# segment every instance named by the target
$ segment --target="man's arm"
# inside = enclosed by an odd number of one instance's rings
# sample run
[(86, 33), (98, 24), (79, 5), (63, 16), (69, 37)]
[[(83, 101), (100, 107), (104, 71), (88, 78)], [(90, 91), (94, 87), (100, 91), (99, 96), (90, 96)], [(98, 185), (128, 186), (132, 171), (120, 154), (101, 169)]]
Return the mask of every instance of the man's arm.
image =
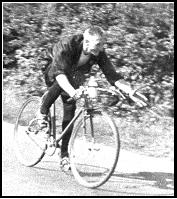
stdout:
[(56, 75), (56, 80), (62, 89), (67, 93), (68, 93), (69, 96), (75, 100), (79, 99), (81, 97), (82, 93), (82, 89), (78, 88), (80, 89), (74, 89), (72, 85), (70, 83), (66, 75), (65, 74), (61, 74), (57, 76)]
[(64, 39), (55, 45), (53, 49), (53, 56), (54, 54), (53, 61), (53, 75), (56, 80), (61, 88), (67, 93), (69, 94), (69, 96), (75, 99), (79, 98), (80, 93), (80, 89), (74, 89), (74, 88), (71, 84), (68, 79), (67, 74), (70, 74), (71, 70), (71, 66), (73, 63), (73, 54), (74, 54), (76, 50), (75, 49), (76, 44), (82, 39), (82, 35), (75, 35), (75, 36), (67, 38)]
[[(141, 94), (138, 92), (136, 92), (136, 96), (134, 96), (134, 90), (129, 83), (125, 81), (121, 75), (117, 73), (113, 66), (107, 57), (106, 53), (103, 51), (101, 54), (101, 55), (98, 62), (99, 65), (106, 77), (111, 84), (112, 85), (114, 85), (124, 92), (128, 94), (131, 99), (137, 103), (140, 107), (145, 106), (146, 106), (146, 103), (141, 100), (142, 98), (145, 101), (147, 101), (146, 97)], [(141, 99), (138, 98), (140, 97)]]
[(66, 74), (66, 73), (70, 73), (70, 67), (72, 62), (72, 58), (73, 50), (71, 45), (73, 37), (69, 38), (71, 37), (67, 38), (63, 39), (65, 40), (60, 41), (54, 46), (53, 51), (53, 56), (54, 54), (53, 61), (53, 74), (60, 87), (67, 93), (68, 93), (70, 97), (73, 97), (75, 95), (76, 91), (70, 83)]
[(125, 81), (126, 80), (121, 79), (119, 81), (118, 79), (115, 83), (116, 88), (117, 87), (124, 92), (128, 94), (130, 94), (133, 90), (130, 84)]
[(69, 94), (70, 97), (73, 97), (76, 93), (76, 91), (70, 83), (66, 75), (64, 74), (60, 74), (56, 76), (56, 79), (59, 85), (65, 92)]
[(123, 81), (126, 85), (126, 83), (123, 79), (123, 76), (121, 74), (117, 73), (113, 65), (110, 61), (105, 52), (104, 50), (103, 52), (101, 52), (99, 57), (98, 64), (100, 68), (103, 72), (107, 79), (111, 85), (115, 85), (115, 82), (120, 81), (119, 85), (121, 85)]
[(101, 69), (105, 75), (107, 79), (110, 83), (111, 85), (115, 85), (117, 87), (121, 90), (128, 94), (129, 94), (134, 90), (132, 89), (130, 84), (124, 80), (122, 75), (117, 73), (114, 67), (107, 56), (105, 52), (106, 51), (102, 51), (100, 56), (99, 59), (98, 63)]

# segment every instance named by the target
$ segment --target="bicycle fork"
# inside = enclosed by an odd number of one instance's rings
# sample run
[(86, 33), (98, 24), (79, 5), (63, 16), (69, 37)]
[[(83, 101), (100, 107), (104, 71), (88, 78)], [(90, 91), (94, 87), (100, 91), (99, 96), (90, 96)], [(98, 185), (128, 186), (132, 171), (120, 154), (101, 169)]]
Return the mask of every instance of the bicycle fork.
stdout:
[[(90, 145), (89, 143), (88, 150), (91, 151), (98, 151), (101, 149), (97, 147), (95, 142), (94, 131), (93, 117), (92, 113), (89, 113), (89, 115), (85, 112), (84, 114), (82, 127), (83, 129), (84, 137), (84, 141), (87, 143), (89, 141)], [(89, 122), (88, 122), (90, 125), (90, 132), (87, 132), (88, 129), (87, 128), (86, 120), (89, 119)], [(87, 137), (90, 136), (86, 134), (90, 133), (91, 137), (91, 138), (90, 142), (89, 140), (87, 141)]]

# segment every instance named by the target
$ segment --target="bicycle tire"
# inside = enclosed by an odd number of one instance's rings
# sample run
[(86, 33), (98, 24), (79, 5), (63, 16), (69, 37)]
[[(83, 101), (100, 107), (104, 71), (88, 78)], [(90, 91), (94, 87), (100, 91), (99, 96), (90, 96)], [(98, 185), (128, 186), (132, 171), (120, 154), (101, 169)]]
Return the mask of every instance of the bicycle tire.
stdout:
[(37, 112), (39, 108), (40, 102), (40, 97), (34, 96), (28, 99), (21, 107), (16, 120), (14, 131), (14, 149), (16, 156), (20, 163), (26, 166), (31, 167), (35, 165), (41, 161), (45, 154), (46, 147), (47, 147), (45, 143), (44, 142), (41, 146), (39, 145), (38, 147), (38, 140), (35, 144), (35, 141), (25, 132), (30, 120), (32, 120)]
[[(74, 176), (77, 182), (82, 185), (88, 188), (95, 188), (100, 186), (107, 182), (111, 176), (115, 169), (117, 164), (119, 155), (120, 147), (120, 140), (118, 130), (113, 120), (106, 112), (102, 110), (99, 114), (101, 115), (105, 122), (103, 127), (105, 130), (106, 122), (110, 128), (110, 130), (105, 133), (108, 133), (104, 136), (105, 132), (101, 132), (102, 134), (103, 135), (100, 134), (98, 129), (96, 127), (97, 123), (100, 127), (100, 123), (98, 117), (98, 113), (95, 113), (93, 117), (94, 134), (91, 139), (95, 139), (96, 144), (100, 147), (100, 151), (94, 153), (98, 153), (97, 157), (102, 157), (103, 158), (100, 162), (101, 166), (95, 166), (95, 163), (88, 159), (91, 158), (86, 154), (88, 153), (82, 151), (87, 151), (86, 142), (82, 141), (86, 138), (81, 139), (81, 135), (78, 135), (80, 131), (83, 126), (83, 118), (81, 118), (78, 122), (78, 123), (74, 129), (71, 137), (69, 145), (69, 149), (71, 169)], [(112, 137), (113, 134), (114, 143), (114, 147), (107, 143), (110, 137), (108, 135), (109, 133)], [(103, 163), (105, 159), (110, 160), (109, 167), (110, 168), (104, 168), (109, 166)], [(102, 171), (98, 171), (98, 168), (102, 170), (107, 169), (107, 173), (106, 174), (104, 173), (102, 177), (101, 174)], [(78, 149), (79, 151), (79, 146), (81, 146), (81, 151), (77, 153), (79, 157), (75, 154)], [(90, 169), (91, 168), (85, 168), (88, 167), (92, 167), (93, 171), (93, 175), (91, 171), (86, 171)], [(94, 179), (89, 179), (90, 178), (92, 178), (92, 174), (95, 181), (92, 180)], [(100, 174), (100, 176), (98, 176), (98, 180), (96, 179), (98, 174)], [(86, 132), (86, 136), (88, 137), (88, 132)], [(107, 157), (105, 151), (107, 151), (108, 149)], [(87, 123), (91, 126), (91, 122)], [(82, 153), (81, 158), (80, 156), (80, 152)], [(84, 152), (86, 158), (84, 159)], [(81, 143), (82, 142), (85, 144), (81, 145)], [(78, 160), (75, 159), (80, 159), (80, 163)], [(78, 139), (80, 141), (75, 141)], [(96, 148), (92, 150), (97, 150)], [(95, 133), (98, 131), (98, 134)], [(86, 147), (86, 150), (83, 149)], [(99, 138), (98, 140), (97, 142), (97, 138)], [(113, 151), (114, 149), (114, 153), (112, 153)], [(88, 179), (87, 178), (87, 174), (88, 175)], [(89, 163), (85, 162), (88, 161)], [(109, 157), (112, 156), (112, 158)], [(87, 128), (88, 130), (88, 125)], [(106, 142), (104, 141), (107, 140)], [(102, 155), (101, 153), (102, 150)], [(84, 167), (82, 168), (79, 167)]]

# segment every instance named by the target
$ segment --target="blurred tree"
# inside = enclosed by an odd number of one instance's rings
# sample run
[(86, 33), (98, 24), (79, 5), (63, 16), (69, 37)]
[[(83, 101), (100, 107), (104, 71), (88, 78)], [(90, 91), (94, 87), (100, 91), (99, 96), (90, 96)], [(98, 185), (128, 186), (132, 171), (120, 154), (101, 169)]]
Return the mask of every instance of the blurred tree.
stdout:
[[(44, 88), (44, 84), (41, 78), (41, 74), (40, 70), (47, 61), (48, 63), (47, 49), (52, 47), (58, 40), (73, 34), (81, 33), (88, 27), (95, 24), (100, 26), (107, 31), (107, 40), (105, 46), (108, 55), (115, 66), (117, 71), (124, 74), (124, 78), (132, 84), (143, 85), (148, 84), (150, 87), (150, 92), (154, 102), (162, 104), (167, 102), (173, 106), (174, 68), (174, 3), (3, 3), (3, 67), (11, 70), (16, 69), (16, 73), (25, 74), (23, 79), (23, 75), (20, 75), (20, 81), (18, 75), (14, 76), (17, 84), (29, 85), (28, 89), (31, 90), (31, 81), (35, 82), (37, 87), (32, 90), (39, 89), (40, 85)], [(100, 68), (94, 67), (93, 71), (97, 72)], [(103, 77), (100, 72), (100, 77)]]

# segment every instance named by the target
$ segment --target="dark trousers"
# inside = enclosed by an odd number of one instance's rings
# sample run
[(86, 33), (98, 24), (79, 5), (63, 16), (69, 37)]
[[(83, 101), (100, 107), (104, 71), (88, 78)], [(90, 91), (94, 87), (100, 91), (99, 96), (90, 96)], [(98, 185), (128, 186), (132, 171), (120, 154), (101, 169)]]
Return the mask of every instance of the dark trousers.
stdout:
[[(67, 126), (74, 116), (76, 108), (76, 104), (75, 101), (67, 102), (67, 98), (68, 100), (70, 97), (59, 85), (57, 82), (58, 81), (55, 81), (52, 86), (48, 88), (48, 90), (44, 96), (40, 110), (42, 114), (47, 114), (49, 113), (49, 109), (51, 106), (59, 96), (60, 95), (63, 102), (63, 106), (64, 112), (62, 124), (62, 130), (64, 130), (66, 126)], [(73, 127), (72, 125), (68, 130), (64, 137), (62, 138), (61, 153), (61, 157), (68, 156), (68, 144), (72, 133)]]

